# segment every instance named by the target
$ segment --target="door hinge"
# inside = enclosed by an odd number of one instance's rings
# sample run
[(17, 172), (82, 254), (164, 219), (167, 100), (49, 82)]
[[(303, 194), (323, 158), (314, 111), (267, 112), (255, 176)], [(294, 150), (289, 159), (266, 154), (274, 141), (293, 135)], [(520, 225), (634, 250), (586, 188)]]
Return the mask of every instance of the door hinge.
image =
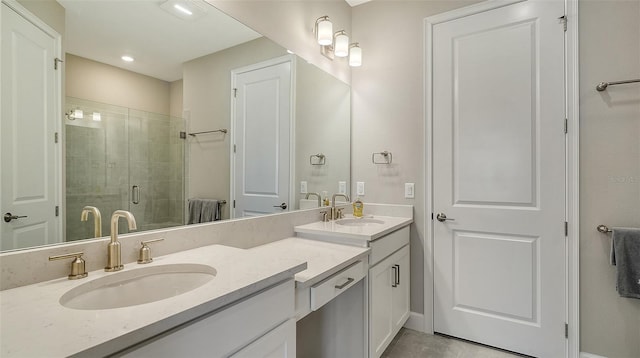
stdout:
[(54, 70), (57, 70), (58, 68), (58, 63), (60, 63), (64, 62), (64, 61), (58, 58), (54, 58)]
[(434, 214), (432, 212), (431, 214), (431, 220), (435, 219), (434, 218)]
[(236, 202), (237, 201), (233, 200), (233, 207), (235, 210), (236, 206)]
[(58, 217), (59, 215), (59, 206), (55, 206), (55, 216)]
[(567, 134), (568, 132), (568, 118), (565, 118), (564, 121), (564, 133)]
[(566, 220), (564, 224), (565, 237), (568, 237), (568, 223)]
[(568, 338), (569, 332), (569, 328), (568, 323), (565, 323), (564, 327), (565, 329), (565, 338)]
[(237, 97), (237, 88), (234, 88), (233, 91), (234, 98)]
[(236, 153), (236, 146), (234, 143), (233, 148), (233, 153)]
[(567, 19), (566, 15), (564, 15), (558, 18), (562, 24), (563, 25), (563, 29), (566, 33), (567, 29)]
[(59, 139), (59, 135), (58, 132), (55, 132), (54, 135), (54, 143), (58, 143)]

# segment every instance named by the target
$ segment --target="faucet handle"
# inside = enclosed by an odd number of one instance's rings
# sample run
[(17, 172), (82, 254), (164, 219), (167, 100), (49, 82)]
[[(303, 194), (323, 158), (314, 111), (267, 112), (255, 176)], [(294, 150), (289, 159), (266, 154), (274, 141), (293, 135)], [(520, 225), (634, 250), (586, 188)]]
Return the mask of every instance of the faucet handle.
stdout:
[(65, 259), (71, 258), (75, 258), (71, 264), (71, 272), (68, 276), (69, 280), (79, 279), (87, 277), (88, 275), (85, 268), (85, 260), (82, 258), (83, 252), (77, 252), (61, 255), (50, 256), (49, 261)]
[(156, 242), (162, 241), (165, 239), (163, 238), (158, 238), (160, 239), (155, 239), (144, 241), (141, 242), (142, 247), (140, 249), (139, 253), (138, 264), (145, 264), (149, 263), (153, 261), (150, 254), (150, 248), (148, 244)]
[(342, 219), (344, 218), (344, 214), (343, 212), (344, 208), (338, 208), (337, 211), (337, 215), (336, 219)]
[(330, 221), (328, 215), (329, 214), (327, 210), (323, 210), (325, 211), (320, 211), (322, 221), (325, 222), (326, 222)]

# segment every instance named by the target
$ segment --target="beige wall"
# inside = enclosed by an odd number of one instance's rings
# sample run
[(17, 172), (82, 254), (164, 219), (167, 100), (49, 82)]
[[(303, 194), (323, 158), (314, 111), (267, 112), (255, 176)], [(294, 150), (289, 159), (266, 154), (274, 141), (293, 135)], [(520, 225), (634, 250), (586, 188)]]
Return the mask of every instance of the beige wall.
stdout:
[[(335, 31), (343, 29), (351, 35), (351, 8), (345, 1), (339, 0), (282, 1), (260, 0), (239, 1), (217, 0), (205, 0), (224, 12), (313, 64), (332, 74), (346, 83), (350, 83), (350, 67), (345, 59), (337, 59), (332, 62), (321, 55), (312, 30), (316, 19), (327, 14), (333, 22)], [(351, 41), (358, 41), (358, 38), (351, 37)]]
[[(295, 181), (294, 185), (296, 209), (299, 202), (306, 195), (299, 193), (300, 180), (307, 181), (308, 191), (320, 194), (324, 190), (331, 194), (338, 192), (338, 181), (346, 181), (348, 191), (350, 184), (350, 119), (351, 115), (350, 106), (350, 87), (336, 78), (301, 59), (297, 58), (296, 64), (295, 127)], [(325, 154), (325, 165), (311, 165), (309, 161), (310, 155), (319, 153)]]
[[(189, 132), (195, 132), (230, 128), (230, 112), (231, 70), (269, 59), (285, 55), (286, 51), (280, 46), (265, 38), (261, 38), (212, 54), (185, 63), (183, 69), (184, 109), (188, 124)], [(187, 198), (199, 197), (229, 200), (230, 186), (230, 134), (215, 133), (188, 138), (189, 164), (189, 181)], [(229, 205), (224, 206), (223, 218), (229, 218)]]
[(640, 299), (620, 298), (615, 291), (615, 268), (609, 264), (610, 236), (598, 233), (594, 228), (599, 224), (640, 227), (640, 84), (610, 87), (604, 92), (597, 92), (594, 87), (598, 82), (640, 78), (640, 2), (636, 0), (630, 1), (600, 1), (586, 0), (579, 3), (580, 30), (580, 210), (580, 285), (581, 351), (611, 357), (640, 357)]
[(168, 82), (122, 69), (67, 53), (65, 57), (66, 96), (79, 98), (161, 114), (170, 114), (170, 86)]
[(170, 83), (170, 106), (169, 104), (170, 112), (171, 117), (183, 117), (183, 80), (178, 80)]
[[(610, 357), (640, 357), (640, 301), (616, 297), (613, 268), (607, 264), (610, 240), (594, 231), (597, 224), (640, 226), (640, 91), (637, 85), (609, 89), (607, 94), (598, 94), (593, 88), (598, 81), (640, 77), (640, 10), (638, 1), (580, 1), (581, 93), (581, 196), (581, 350)], [(352, 164), (353, 182), (366, 181), (366, 201), (414, 204), (416, 222), (412, 229), (412, 284), (411, 311), (423, 312), (423, 282), (431, 286), (430, 278), (423, 279), (424, 208), (422, 200), (403, 199), (403, 182), (416, 182), (416, 198), (424, 196), (424, 155), (423, 29), (422, 22), (425, 17), (464, 5), (461, 1), (374, 2), (354, 7), (352, 22), (355, 34), (366, 51), (363, 67), (354, 69), (352, 74), (353, 120)], [(395, 165), (389, 167), (376, 167), (370, 164), (371, 151), (388, 150), (393, 152)], [(380, 31), (377, 24), (382, 24), (395, 31)], [(430, 292), (427, 296), (427, 305), (431, 305)]]
[(28, 10), (35, 15), (61, 35), (64, 36), (65, 32), (65, 10), (56, 0), (18, 0), (19, 3)]

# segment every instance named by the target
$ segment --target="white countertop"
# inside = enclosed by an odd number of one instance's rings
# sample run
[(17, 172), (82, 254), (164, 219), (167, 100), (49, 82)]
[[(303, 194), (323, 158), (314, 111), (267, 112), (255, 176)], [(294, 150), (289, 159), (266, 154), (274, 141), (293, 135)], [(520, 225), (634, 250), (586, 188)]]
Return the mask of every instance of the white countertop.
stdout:
[(175, 263), (193, 263), (204, 264), (214, 267), (217, 271), (215, 278), (201, 287), (177, 296), (146, 304), (105, 310), (77, 310), (64, 307), (58, 301), (63, 294), (73, 288), (95, 279), (113, 274), (101, 270), (90, 272), (88, 279), (70, 280), (62, 278), (0, 292), (0, 312), (2, 325), (0, 339), (0, 357), (67, 356), (80, 353), (92, 356), (101, 356), (140, 342), (168, 329), (220, 308), (237, 300), (285, 280), (306, 269), (305, 260), (273, 250), (245, 250), (219, 245), (209, 246), (154, 258), (153, 262), (147, 265), (127, 264), (124, 270)]
[[(387, 234), (412, 223), (414, 219), (405, 217), (397, 217), (373, 215), (365, 215), (364, 218), (376, 219), (384, 221), (384, 224), (361, 226), (352, 226), (340, 225), (335, 221), (324, 222), (320, 221), (304, 225), (294, 227), (294, 231), (301, 237), (306, 238), (328, 240), (341, 243), (362, 246), (368, 246), (368, 242), (373, 241)], [(345, 218), (354, 218), (350, 215)]]
[(298, 238), (289, 238), (256, 247), (248, 251), (258, 252), (267, 256), (276, 256), (307, 261), (307, 269), (303, 271), (299, 272), (295, 275), (296, 284), (296, 288), (304, 288), (312, 286), (330, 276), (349, 266), (353, 263), (364, 259), (369, 255), (370, 249), (331, 243), (314, 240), (310, 240)]

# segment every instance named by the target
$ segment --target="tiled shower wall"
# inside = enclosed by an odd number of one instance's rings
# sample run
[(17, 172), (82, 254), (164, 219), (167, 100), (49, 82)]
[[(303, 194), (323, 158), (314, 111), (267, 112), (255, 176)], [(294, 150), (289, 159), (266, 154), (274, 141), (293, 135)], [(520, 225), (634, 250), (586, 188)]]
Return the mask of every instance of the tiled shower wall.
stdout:
[[(184, 218), (184, 140), (179, 138), (179, 132), (184, 130), (184, 120), (163, 115), (80, 99), (67, 97), (66, 101), (67, 111), (81, 109), (85, 118), (65, 119), (66, 141), (66, 235), (68, 241), (94, 237), (93, 218), (86, 222), (80, 222), (81, 209), (86, 205), (98, 207), (103, 217), (102, 224), (103, 237), (110, 232), (109, 219), (112, 212), (119, 209), (128, 210), (134, 214), (140, 231), (182, 225)], [(132, 188), (136, 184), (139, 188), (139, 204), (133, 204)], [(100, 113), (100, 121), (93, 120), (93, 112)], [(125, 224), (120, 226), (121, 234), (127, 231)]]

